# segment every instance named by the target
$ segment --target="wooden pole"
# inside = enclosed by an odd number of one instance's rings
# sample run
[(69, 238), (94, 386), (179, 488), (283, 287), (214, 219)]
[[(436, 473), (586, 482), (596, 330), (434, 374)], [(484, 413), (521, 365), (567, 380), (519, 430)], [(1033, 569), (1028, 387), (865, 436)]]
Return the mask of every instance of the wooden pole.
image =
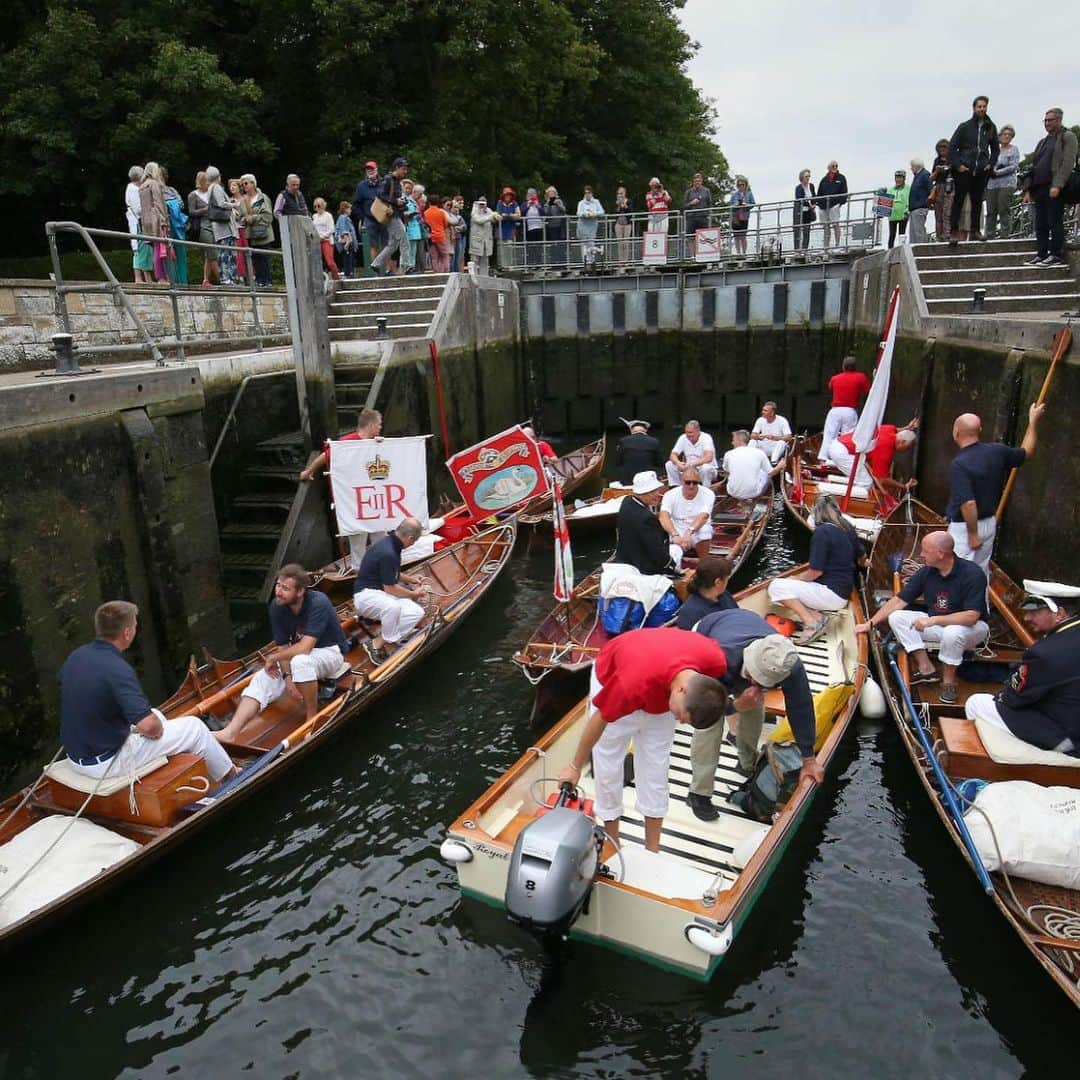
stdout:
[[(1043, 404), (1046, 398), (1057, 366), (1067, 353), (1072, 343), (1072, 335), (1071, 328), (1067, 325), (1061, 329), (1055, 337), (1051, 362), (1039, 395), (1035, 404), (1039, 405)], [(1014, 486), (1018, 470), (1014, 468), (1010, 474), (995, 513), (996, 521), (1000, 522)]]

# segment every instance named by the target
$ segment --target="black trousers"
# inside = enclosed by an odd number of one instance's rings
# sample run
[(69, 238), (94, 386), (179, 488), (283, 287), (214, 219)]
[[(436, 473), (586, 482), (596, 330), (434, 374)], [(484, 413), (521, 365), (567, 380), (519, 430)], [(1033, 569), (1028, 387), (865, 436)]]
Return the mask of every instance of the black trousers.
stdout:
[(889, 220), (889, 234), (888, 247), (893, 248), (897, 234), (902, 236), (906, 234), (908, 219), (906, 218), (898, 221)]
[(950, 222), (951, 229), (955, 232), (958, 228), (965, 195), (970, 199), (970, 230), (973, 235), (979, 233), (985, 186), (990, 173), (985, 169), (977, 173), (971, 171), (961, 171), (954, 169), (952, 174), (955, 181), (955, 189)]

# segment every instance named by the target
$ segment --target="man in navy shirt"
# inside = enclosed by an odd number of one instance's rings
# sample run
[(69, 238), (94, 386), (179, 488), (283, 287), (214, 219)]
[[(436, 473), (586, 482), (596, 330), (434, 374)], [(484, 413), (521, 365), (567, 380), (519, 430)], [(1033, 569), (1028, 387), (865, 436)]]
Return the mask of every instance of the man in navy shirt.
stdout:
[(62, 741), (73, 768), (92, 778), (128, 776), (157, 757), (189, 752), (204, 757), (209, 775), (216, 783), (236, 771), (230, 758), (198, 717), (188, 716), (169, 720), (151, 706), (134, 671), (122, 655), (131, 647), (137, 632), (138, 606), (125, 601), (111, 601), (100, 605), (94, 616), (96, 640), (74, 649), (60, 669)]
[(288, 564), (279, 571), (275, 584), (275, 594), (269, 608), (269, 617), (275, 648), (267, 655), (264, 668), (251, 679), (229, 724), (215, 735), (222, 742), (235, 741), (246, 724), (270, 704), (286, 693), (303, 703), (308, 720), (318, 712), (318, 679), (331, 677), (342, 668), (347, 642), (338, 616), (330, 599), (323, 593), (308, 589), (309, 575), (299, 564)]
[[(423, 594), (421, 577), (401, 573), (401, 558), (403, 550), (416, 542), (422, 531), (422, 524), (415, 518), (405, 518), (390, 535), (372, 546), (364, 555), (354, 585), (354, 603), (358, 616), (380, 621), (380, 633), (364, 644), (372, 662), (380, 663), (415, 629), (425, 626), (429, 620), (422, 606), (417, 601)], [(395, 647), (388, 651), (387, 645)]]
[[(814, 752), (816, 726), (813, 699), (805, 669), (793, 644), (756, 613), (738, 608), (707, 615), (695, 630), (720, 644), (727, 660), (727, 670), (720, 680), (732, 694), (730, 705), (736, 714), (735, 729), (739, 773), (749, 777), (757, 760), (758, 744), (765, 716), (763, 690), (779, 686), (783, 692), (787, 714), (803, 758), (802, 773), (820, 784), (825, 776)], [(692, 776), (687, 802), (695, 816), (704, 821), (713, 821), (720, 815), (711, 801), (725, 725), (722, 721), (706, 729), (694, 729), (691, 747)]]
[[(988, 637), (986, 599), (987, 579), (975, 562), (957, 558), (952, 535), (941, 531), (925, 535), (921, 543), (920, 552), (924, 565), (911, 577), (898, 594), (881, 606), (868, 621), (855, 627), (855, 633), (863, 633), (886, 620), (900, 645), (916, 665), (909, 677), (910, 684), (943, 682), (938, 697), (945, 705), (958, 701), (957, 669), (965, 651), (979, 647)], [(938, 643), (942, 672), (940, 677), (926, 651), (926, 643)], [(918, 601), (925, 605), (925, 610), (906, 610)]]
[(1020, 467), (1034, 455), (1037, 442), (1037, 425), (1045, 410), (1045, 405), (1032, 404), (1029, 409), (1027, 429), (1020, 448), (1013, 448), (1001, 443), (980, 442), (981, 420), (976, 414), (963, 414), (954, 421), (953, 437), (959, 449), (949, 468), (950, 496), (946, 514), (958, 557), (976, 562), (988, 577), (996, 530), (996, 509), (1012, 469)]

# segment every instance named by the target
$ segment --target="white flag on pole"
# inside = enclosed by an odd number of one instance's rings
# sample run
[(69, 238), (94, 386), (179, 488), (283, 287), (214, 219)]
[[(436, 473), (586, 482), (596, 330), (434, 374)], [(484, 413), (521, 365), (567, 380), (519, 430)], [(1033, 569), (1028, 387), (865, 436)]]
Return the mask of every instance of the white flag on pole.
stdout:
[(856, 453), (866, 453), (872, 446), (877, 430), (884, 418), (890, 388), (891, 366), (899, 319), (900, 291), (897, 286), (892, 297), (880, 357), (864, 407), (852, 436)]
[(415, 517), (427, 528), (428, 510), (425, 442), (429, 435), (392, 438), (330, 441), (330, 471), (331, 487), (339, 534), (354, 535), (359, 533), (392, 531), (405, 517)]

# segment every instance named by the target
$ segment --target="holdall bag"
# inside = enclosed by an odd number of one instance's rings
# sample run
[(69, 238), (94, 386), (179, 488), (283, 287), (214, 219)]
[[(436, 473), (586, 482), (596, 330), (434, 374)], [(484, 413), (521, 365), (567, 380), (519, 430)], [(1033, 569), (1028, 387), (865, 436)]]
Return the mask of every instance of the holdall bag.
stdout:
[(384, 225), (390, 220), (393, 215), (393, 207), (388, 203), (377, 196), (372, 200), (370, 212), (372, 217), (380, 224)]
[(727, 800), (755, 821), (771, 825), (775, 813), (785, 805), (797, 787), (803, 759), (798, 746), (793, 743), (774, 744), (769, 742), (760, 753), (751, 776), (727, 796)]

